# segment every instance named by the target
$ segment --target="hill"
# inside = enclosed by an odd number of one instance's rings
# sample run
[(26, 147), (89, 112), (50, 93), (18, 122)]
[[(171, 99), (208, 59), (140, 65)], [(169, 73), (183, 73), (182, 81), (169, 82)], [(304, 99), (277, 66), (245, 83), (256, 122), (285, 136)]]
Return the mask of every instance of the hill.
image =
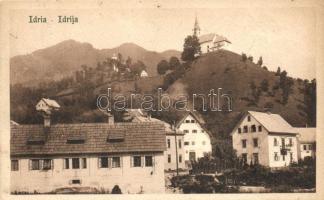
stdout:
[(98, 62), (102, 62), (114, 54), (121, 53), (126, 59), (129, 55), (134, 61), (141, 60), (147, 67), (147, 71), (150, 76), (154, 76), (157, 74), (156, 70), (156, 66), (159, 61), (163, 59), (168, 59), (172, 56), (179, 56), (181, 52), (171, 50), (160, 53), (152, 51), (149, 51), (133, 43), (126, 43), (111, 49), (97, 49), (88, 43), (83, 43), (72, 40), (67, 40), (53, 46), (43, 49), (35, 51), (31, 54), (15, 56), (10, 61), (10, 72), (11, 76), (10, 78), (11, 84), (19, 83), (28, 86), (36, 86), (42, 82), (57, 80), (70, 76), (77, 70), (79, 70), (81, 65), (86, 65), (89, 67), (95, 68)]
[[(190, 69), (185, 73), (184, 77), (177, 80), (167, 90), (170, 95), (174, 98), (181, 94), (187, 95), (191, 98), (193, 94), (204, 94), (208, 101), (208, 95), (211, 89), (214, 89), (216, 94), (218, 88), (222, 88), (222, 94), (229, 94), (232, 98), (232, 112), (225, 111), (221, 112), (216, 111), (200, 112), (204, 117), (210, 130), (216, 135), (225, 135), (229, 133), (239, 119), (242, 112), (249, 110), (262, 111), (268, 111), (282, 115), (292, 126), (305, 126), (309, 120), (306, 112), (307, 106), (305, 100), (305, 82), (300, 79), (293, 79), (287, 76), (287, 80), (292, 82), (287, 103), (283, 102), (283, 89), (280, 88), (280, 77), (264, 68), (254, 63), (249, 60), (243, 61), (242, 56), (226, 50), (222, 50), (209, 53), (202, 56), (193, 62)], [(226, 105), (227, 100), (223, 99), (220, 103), (222, 104), (224, 110), (229, 109)], [(198, 110), (202, 108), (201, 100), (196, 108)]]

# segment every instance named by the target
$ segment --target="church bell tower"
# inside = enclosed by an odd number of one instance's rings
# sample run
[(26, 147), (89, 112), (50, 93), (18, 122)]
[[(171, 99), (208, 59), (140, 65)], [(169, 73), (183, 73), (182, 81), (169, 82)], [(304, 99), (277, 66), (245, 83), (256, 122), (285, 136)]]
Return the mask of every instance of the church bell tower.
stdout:
[(198, 38), (200, 34), (200, 28), (198, 22), (197, 16), (196, 14), (195, 21), (193, 31), (193, 35), (197, 36)]

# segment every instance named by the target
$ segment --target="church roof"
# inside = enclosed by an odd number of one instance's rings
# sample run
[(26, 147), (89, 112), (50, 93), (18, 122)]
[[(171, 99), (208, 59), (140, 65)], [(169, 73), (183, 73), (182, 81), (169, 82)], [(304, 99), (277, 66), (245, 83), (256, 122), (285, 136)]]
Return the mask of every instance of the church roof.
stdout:
[(226, 41), (230, 43), (230, 42), (226, 37), (213, 33), (208, 33), (210, 34), (205, 34), (200, 36), (199, 39), (199, 43), (203, 43), (213, 41), (216, 43), (219, 42)]

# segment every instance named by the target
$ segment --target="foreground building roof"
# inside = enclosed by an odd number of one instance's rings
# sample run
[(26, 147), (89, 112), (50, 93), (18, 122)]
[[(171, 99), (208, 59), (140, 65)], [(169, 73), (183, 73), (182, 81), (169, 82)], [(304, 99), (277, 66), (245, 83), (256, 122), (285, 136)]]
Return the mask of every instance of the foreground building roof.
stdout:
[(316, 141), (316, 128), (294, 128), (300, 135), (299, 141), (302, 143), (312, 143)]
[(10, 146), (11, 156), (49, 155), (72, 154), (97, 153), (114, 153), (137, 152), (154, 152), (163, 151), (166, 149), (165, 138), (165, 129), (163, 124), (154, 122), (147, 122), (143, 123), (116, 123), (111, 125), (106, 123), (94, 123), (72, 124), (62, 124), (52, 125), (49, 130), (45, 129), (43, 125), (23, 125), (11, 127), (11, 135)]
[(292, 134), (298, 134), (298, 132), (284, 119), (278, 114), (274, 114), (269, 112), (264, 112), (248, 111), (249, 114), (253, 117), (266, 128), (269, 133), (274, 133), (283, 134), (287, 133)]

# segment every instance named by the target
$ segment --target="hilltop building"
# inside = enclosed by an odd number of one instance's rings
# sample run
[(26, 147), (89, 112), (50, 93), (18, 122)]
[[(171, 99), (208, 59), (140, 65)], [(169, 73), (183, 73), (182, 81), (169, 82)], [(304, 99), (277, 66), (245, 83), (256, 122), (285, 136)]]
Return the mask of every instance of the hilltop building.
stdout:
[(196, 15), (193, 31), (193, 35), (197, 36), (198, 37), (201, 49), (201, 53), (203, 54), (219, 50), (219, 49), (223, 49), (230, 50), (230, 46), (231, 42), (225, 37), (217, 34), (215, 33), (211, 33), (200, 35), (201, 29), (200, 31), (200, 27), (198, 23), (197, 17)]
[(140, 77), (143, 78), (148, 77), (148, 73), (144, 70), (142, 70), (140, 74)]
[(295, 128), (296, 130), (299, 134), (299, 148), (300, 153), (299, 158), (303, 160), (307, 157), (315, 158), (316, 156), (316, 128)]
[[(74, 187), (81, 188), (88, 187), (100, 189), (102, 188), (111, 190), (117, 184), (123, 193), (163, 193), (165, 185), (164, 176), (164, 153), (166, 149), (165, 139), (166, 135), (164, 125), (158, 122), (122, 123), (114, 123), (113, 119), (108, 120), (109, 123), (65, 124), (51, 124), (49, 118), (44, 125), (27, 125), (11, 126), (10, 154), (11, 162), (11, 192), (28, 192), (32, 193), (35, 191), (42, 193), (54, 191), (59, 188), (65, 188)], [(114, 118), (110, 114), (108, 118)]]
[(233, 148), (237, 151), (237, 155), (247, 164), (253, 163), (254, 164), (258, 163), (259, 164), (270, 167), (284, 167), (293, 162), (298, 162), (298, 131), (295, 129), (278, 114), (267, 113), (251, 111), (248, 111), (237, 124), (231, 133)]

